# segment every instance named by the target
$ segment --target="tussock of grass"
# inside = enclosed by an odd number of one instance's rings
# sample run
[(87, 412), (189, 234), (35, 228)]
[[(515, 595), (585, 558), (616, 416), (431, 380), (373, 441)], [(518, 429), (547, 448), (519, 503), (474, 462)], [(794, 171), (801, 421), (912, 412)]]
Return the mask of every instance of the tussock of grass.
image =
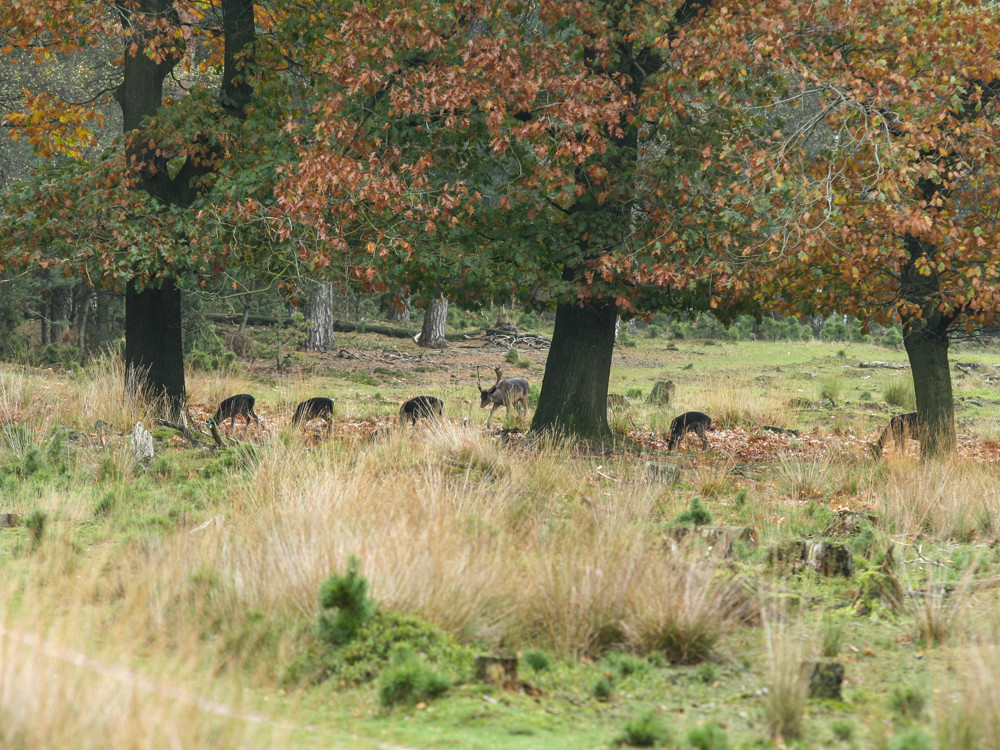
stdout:
[(811, 459), (783, 458), (777, 464), (777, 474), (781, 491), (795, 500), (802, 501), (822, 497), (825, 493), (825, 488), (830, 475), (830, 461), (828, 456), (822, 454)]
[(712, 391), (705, 395), (699, 408), (711, 416), (716, 427), (725, 429), (737, 427), (755, 428), (763, 424), (785, 426), (788, 418), (787, 410), (777, 394), (759, 395), (750, 384), (738, 384)]
[(804, 658), (807, 654), (803, 626), (794, 626), (773, 614), (765, 619), (764, 635), (767, 657), (765, 665), (765, 680), (767, 691), (764, 697), (764, 713), (772, 737), (790, 740), (801, 738), (803, 731), (809, 677), (804, 665)]
[(995, 535), (998, 531), (996, 519), (1000, 517), (1000, 479), (991, 467), (954, 459), (941, 461), (917, 463), (906, 459), (888, 461), (889, 471), (887, 477), (876, 487), (875, 498), (879, 504), (883, 528), (890, 533), (913, 537), (920, 535), (939, 540), (970, 541), (981, 535)]

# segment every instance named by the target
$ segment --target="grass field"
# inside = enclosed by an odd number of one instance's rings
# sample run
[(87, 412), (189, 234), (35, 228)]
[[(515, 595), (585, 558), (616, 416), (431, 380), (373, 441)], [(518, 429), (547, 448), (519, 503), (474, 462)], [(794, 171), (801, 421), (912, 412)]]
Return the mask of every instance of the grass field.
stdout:
[[(264, 428), (225, 427), (230, 445), (194, 444), (156, 422), (153, 409), (124, 405), (121, 364), (104, 358), (78, 374), (0, 366), (0, 515), (0, 571), (0, 746), (9, 748), (605, 748), (615, 746), (872, 748), (907, 749), (1000, 747), (999, 473), (1000, 351), (972, 347), (954, 352), (952, 360), (974, 366), (953, 372), (961, 452), (946, 462), (919, 463), (915, 442), (875, 462), (868, 449), (893, 414), (913, 409), (907, 370), (858, 366), (873, 361), (905, 362), (902, 351), (850, 344), (705, 342), (649, 339), (616, 351), (610, 389), (630, 399), (609, 414), (617, 437), (605, 448), (485, 431), (474, 376), (475, 365), (505, 364), (507, 372), (540, 384), (545, 353), (523, 352), (518, 366), (474, 339), (436, 353), (366, 334), (343, 339), (338, 354), (299, 356), (288, 369), (248, 361), (225, 373), (189, 374), (190, 411), (197, 426), (229, 394), (254, 393)], [(691, 408), (707, 412), (717, 422), (706, 453), (692, 435), (675, 455), (662, 452), (672, 416)], [(445, 422), (394, 428), (399, 403), (421, 393), (446, 400)], [(336, 398), (335, 425), (292, 430), (290, 417), (298, 401), (318, 394)], [(833, 661), (845, 668), (840, 698), (809, 698), (811, 667)], [(819, 560), (797, 554), (825, 543), (853, 563), (851, 575), (821, 575)], [(135, 460), (129, 438), (138, 420), (154, 433), (155, 456), (144, 464)], [(477, 656), (519, 655), (517, 679), (475, 667)], [(654, 383), (670, 380), (677, 390), (669, 407), (644, 402)]]

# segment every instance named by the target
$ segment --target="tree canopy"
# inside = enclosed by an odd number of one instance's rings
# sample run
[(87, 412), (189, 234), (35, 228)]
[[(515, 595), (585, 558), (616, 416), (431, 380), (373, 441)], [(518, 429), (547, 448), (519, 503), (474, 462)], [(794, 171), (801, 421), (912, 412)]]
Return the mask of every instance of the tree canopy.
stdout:
[[(955, 444), (946, 348), (951, 330), (996, 322), (998, 263), (996, 120), (998, 19), (995, 5), (981, 0), (797, 4), (786, 0), (672, 1), (379, 0), (365, 3), (132, 0), (81, 5), (59, 0), (33, 4), (0, 1), (10, 21), (3, 53), (38, 59), (112, 45), (121, 73), (114, 87), (128, 135), (99, 158), (81, 158), (94, 108), (28, 90), (4, 117), (8, 131), (58, 160), (7, 198), (0, 252), (6, 266), (55, 268), (100, 283), (155, 289), (180, 275), (210, 276), (235, 271), (279, 277), (303, 273), (425, 303), (443, 296), (469, 307), (511, 297), (537, 309), (556, 309), (556, 328), (534, 426), (596, 436), (607, 431), (605, 403), (616, 319), (667, 309), (713, 308), (721, 315), (769, 308), (797, 314), (838, 311), (877, 321), (901, 319), (914, 374), (926, 453), (947, 451)], [(166, 89), (145, 100), (151, 83)]]
[(950, 333), (996, 323), (1000, 290), (1000, 152), (997, 148), (997, 97), (1000, 92), (999, 18), (995, 2), (902, 2), (878, 0), (859, 4), (805, 4), (770, 2), (728, 4), (698, 39), (686, 39), (677, 52), (693, 66), (712, 72), (710, 81), (733, 92), (736, 102), (774, 125), (767, 138), (732, 132), (718, 158), (739, 170), (740, 179), (731, 185), (730, 209), (741, 216), (742, 254), (748, 261), (738, 283), (756, 291), (773, 308), (797, 314), (839, 311), (880, 323), (900, 319), (913, 371), (925, 454), (951, 451), (955, 441), (951, 386), (947, 352)]

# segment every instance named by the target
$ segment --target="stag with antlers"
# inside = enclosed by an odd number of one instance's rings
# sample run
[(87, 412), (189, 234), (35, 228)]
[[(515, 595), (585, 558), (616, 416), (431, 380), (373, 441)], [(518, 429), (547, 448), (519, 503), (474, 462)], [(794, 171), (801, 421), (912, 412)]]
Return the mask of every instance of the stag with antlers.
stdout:
[(508, 416), (512, 405), (516, 407), (518, 418), (522, 410), (526, 411), (529, 388), (528, 382), (522, 378), (512, 378), (502, 379), (502, 367), (495, 367), (496, 381), (492, 387), (485, 389), (481, 386), (480, 371), (480, 366), (476, 367), (477, 385), (481, 395), (481, 408), (485, 408), (488, 404), (492, 404), (492, 408), (487, 420), (487, 430), (494, 412), (501, 406), (506, 406)]

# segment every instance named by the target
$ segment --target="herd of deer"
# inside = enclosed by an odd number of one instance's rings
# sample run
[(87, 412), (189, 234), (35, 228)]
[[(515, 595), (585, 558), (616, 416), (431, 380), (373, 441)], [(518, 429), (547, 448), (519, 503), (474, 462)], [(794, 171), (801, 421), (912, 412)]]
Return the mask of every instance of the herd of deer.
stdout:
[[(482, 388), (479, 368), (477, 367), (477, 384), (481, 397), (481, 409), (493, 404), (487, 420), (487, 429), (494, 413), (500, 406), (506, 406), (508, 415), (513, 405), (519, 418), (526, 411), (529, 389), (528, 382), (522, 378), (504, 378), (500, 367), (495, 367), (496, 381), (490, 388)], [(221, 425), (227, 418), (233, 428), (236, 417), (243, 417), (248, 427), (252, 419), (259, 428), (260, 422), (258, 415), (254, 412), (255, 399), (252, 395), (244, 393), (225, 398), (220, 404), (212, 420), (215, 425)], [(404, 424), (408, 421), (414, 426), (420, 417), (431, 420), (439, 419), (443, 413), (444, 402), (437, 397), (421, 395), (408, 400), (401, 405), (399, 412), (400, 423)], [(322, 418), (329, 429), (332, 424), (334, 400), (328, 397), (313, 397), (299, 403), (292, 418), (292, 425), (301, 426), (316, 418)]]
[[(490, 388), (482, 388), (479, 366), (476, 370), (477, 385), (481, 398), (481, 408), (493, 405), (487, 420), (487, 429), (496, 410), (502, 406), (506, 407), (508, 416), (513, 405), (518, 418), (526, 411), (530, 384), (523, 378), (503, 378), (501, 367), (495, 367), (496, 381)], [(688, 411), (671, 420), (667, 452), (675, 450), (689, 431), (701, 438), (703, 450), (708, 450), (709, 445), (706, 432), (713, 429), (711, 417), (702, 412)], [(415, 425), (420, 417), (433, 421), (442, 417), (444, 402), (437, 397), (420, 395), (405, 401), (399, 409), (399, 423)], [(255, 399), (251, 394), (237, 394), (222, 401), (213, 418), (214, 424), (220, 425), (228, 418), (232, 429), (236, 416), (242, 416), (249, 427), (252, 418), (259, 428), (261, 422), (254, 411)], [(881, 457), (884, 445), (891, 437), (900, 446), (910, 437), (917, 437), (917, 412), (894, 416), (876, 443), (870, 444), (872, 454), (877, 458)], [(299, 403), (292, 418), (292, 425), (300, 426), (315, 418), (322, 418), (329, 429), (332, 425), (334, 399), (327, 397), (313, 397)]]

